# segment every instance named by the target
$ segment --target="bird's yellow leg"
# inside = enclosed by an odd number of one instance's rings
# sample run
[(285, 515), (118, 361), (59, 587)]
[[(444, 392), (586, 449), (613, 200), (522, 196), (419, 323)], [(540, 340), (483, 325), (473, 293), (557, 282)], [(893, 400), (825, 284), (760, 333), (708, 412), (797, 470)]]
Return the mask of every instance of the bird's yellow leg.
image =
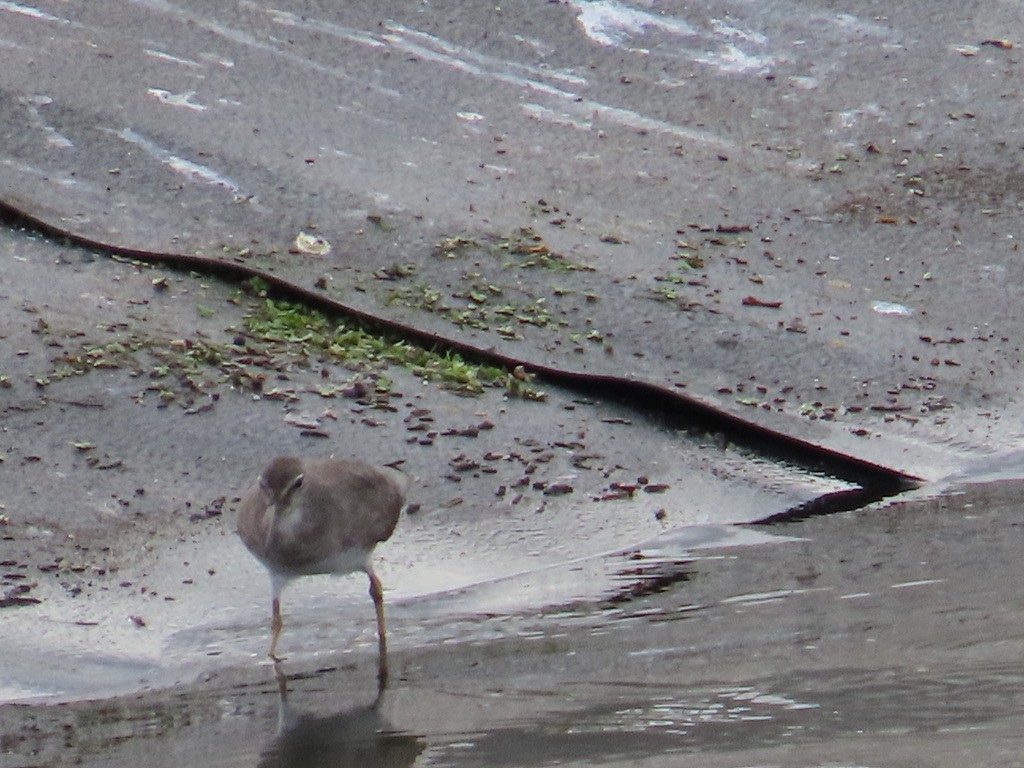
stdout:
[(281, 616), (280, 603), (280, 599), (275, 597), (272, 602), (272, 620), (271, 625), (272, 635), (270, 647), (268, 653), (268, 657), (277, 662), (281, 660), (276, 654), (277, 643), (283, 627), (283, 621)]
[(380, 580), (371, 569), (368, 573), (370, 584), (370, 594), (374, 602), (377, 624), (379, 657), (378, 676), (379, 683), (383, 686), (388, 677), (388, 671), (385, 624), (383, 606), (383, 590)]

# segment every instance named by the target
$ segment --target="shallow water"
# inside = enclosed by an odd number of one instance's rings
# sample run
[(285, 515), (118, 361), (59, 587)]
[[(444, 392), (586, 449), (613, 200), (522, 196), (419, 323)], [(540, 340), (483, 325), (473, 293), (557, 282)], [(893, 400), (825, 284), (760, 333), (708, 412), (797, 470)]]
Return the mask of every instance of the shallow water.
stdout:
[(6, 765), (46, 764), (147, 765), (333, 765), (352, 760), (381, 765), (690, 765), (1020, 765), (1024, 636), (1019, 485), (968, 487), (964, 493), (776, 526), (774, 531), (798, 537), (778, 546), (706, 549), (667, 580), (635, 591), (527, 611), (480, 610), (480, 606), (413, 601), (394, 610), (393, 681), (377, 703), (372, 641), (343, 653), (322, 653), (283, 663), (289, 693), (283, 703), (272, 666), (255, 663), (209, 672), (194, 683), (118, 699), (53, 706), (7, 706), (0, 710)]

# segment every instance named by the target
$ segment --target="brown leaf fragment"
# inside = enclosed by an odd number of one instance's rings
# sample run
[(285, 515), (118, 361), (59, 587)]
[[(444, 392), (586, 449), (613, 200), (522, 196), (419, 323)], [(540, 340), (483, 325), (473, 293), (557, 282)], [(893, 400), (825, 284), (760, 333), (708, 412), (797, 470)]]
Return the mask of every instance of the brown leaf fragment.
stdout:
[(783, 301), (767, 300), (763, 300), (753, 296), (747, 296), (742, 299), (742, 305), (769, 308), (781, 308), (783, 304)]
[(621, 490), (614, 490), (614, 491), (596, 496), (591, 498), (595, 501), (623, 500), (630, 498), (631, 494)]
[(635, 484), (616, 482), (611, 482), (610, 487), (613, 490), (627, 493), (631, 498), (640, 485)]
[(263, 398), (269, 400), (283, 401), (290, 402), (298, 400), (297, 396), (294, 389), (276, 389), (263, 393)]
[(358, 381), (351, 385), (343, 388), (338, 392), (342, 397), (350, 399), (359, 399), (366, 396), (370, 392), (370, 388), (364, 382)]
[(286, 424), (304, 429), (315, 429), (319, 427), (319, 420), (313, 417), (309, 416), (294, 414), (288, 414), (283, 418)]
[(113, 459), (108, 456), (101, 458), (95, 456), (91, 456), (86, 459), (86, 463), (90, 468), (100, 470), (105, 470), (118, 468), (122, 466), (123, 462), (117, 459)]
[(585, 444), (577, 441), (562, 441), (556, 440), (551, 444), (555, 447), (564, 448), (570, 450), (581, 449), (585, 448)]
[(573, 467), (580, 469), (584, 469), (591, 470), (593, 467), (590, 462), (596, 460), (600, 460), (604, 458), (603, 454), (591, 453), (574, 453), (570, 460)]
[(450, 460), (449, 465), (458, 472), (463, 472), (480, 468), (481, 464), (477, 461), (468, 457), (464, 454), (459, 454), (459, 455)]
[(41, 599), (21, 595), (17, 595), (9, 593), (0, 598), (0, 608), (34, 605), (41, 603)]
[(221, 496), (216, 498), (208, 504), (199, 512), (191, 514), (189, 518), (190, 522), (197, 522), (221, 516), (223, 508), (226, 502), (226, 496)]
[(452, 436), (471, 437), (469, 438), (477, 437), (479, 433), (479, 427), (471, 425), (471, 426), (463, 428), (450, 428), (441, 432), (441, 436)]
[(211, 399), (201, 405), (188, 408), (184, 411), (184, 415), (194, 415), (210, 411), (214, 408), (214, 401)]
[(543, 493), (546, 496), (563, 495), (571, 493), (574, 491), (573, 487), (567, 483), (553, 483), (544, 488)]
[(91, 408), (105, 408), (105, 403), (94, 397), (84, 397), (86, 398), (73, 399), (64, 401), (66, 404), (78, 407)]

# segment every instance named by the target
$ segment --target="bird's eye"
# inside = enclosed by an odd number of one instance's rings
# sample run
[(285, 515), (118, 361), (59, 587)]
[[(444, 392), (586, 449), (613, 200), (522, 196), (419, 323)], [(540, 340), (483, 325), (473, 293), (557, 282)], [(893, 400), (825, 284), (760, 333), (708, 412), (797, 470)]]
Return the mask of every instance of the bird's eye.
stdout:
[(294, 491), (301, 487), (302, 483), (303, 485), (304, 476), (303, 474), (299, 474), (292, 483), (291, 487), (291, 491)]

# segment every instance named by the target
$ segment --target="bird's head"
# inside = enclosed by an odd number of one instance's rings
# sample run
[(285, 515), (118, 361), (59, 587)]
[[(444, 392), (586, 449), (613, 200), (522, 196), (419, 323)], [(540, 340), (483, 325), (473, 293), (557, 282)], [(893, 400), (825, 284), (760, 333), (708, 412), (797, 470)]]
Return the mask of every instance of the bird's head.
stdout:
[(302, 463), (300, 459), (292, 457), (276, 457), (266, 468), (261, 475), (259, 481), (260, 488), (267, 499), (268, 505), (273, 504), (278, 510), (287, 509), (294, 493), (301, 487), (304, 477)]

